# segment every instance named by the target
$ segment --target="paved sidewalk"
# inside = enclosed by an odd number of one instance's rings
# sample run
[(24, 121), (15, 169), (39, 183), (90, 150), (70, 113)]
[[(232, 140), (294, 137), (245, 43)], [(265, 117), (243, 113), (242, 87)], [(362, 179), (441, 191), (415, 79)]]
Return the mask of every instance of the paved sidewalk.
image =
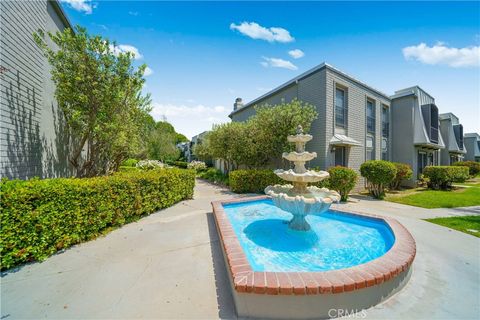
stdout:
[[(117, 319), (197, 319), (234, 318), (234, 309), (227, 278), (210, 206), (212, 200), (225, 199), (238, 196), (204, 182), (197, 181), (194, 199), (183, 202), (114, 231), (106, 236), (71, 248), (40, 263), (30, 264), (3, 275), (1, 281), (1, 319)], [(361, 200), (357, 203), (338, 205), (339, 209), (352, 207), (356, 210), (395, 217), (408, 228), (416, 240), (418, 251), (411, 280), (402, 291), (387, 301), (367, 311), (367, 318), (392, 319), (478, 319), (480, 295), (480, 239), (420, 220), (427, 213), (416, 208), (380, 201)]]

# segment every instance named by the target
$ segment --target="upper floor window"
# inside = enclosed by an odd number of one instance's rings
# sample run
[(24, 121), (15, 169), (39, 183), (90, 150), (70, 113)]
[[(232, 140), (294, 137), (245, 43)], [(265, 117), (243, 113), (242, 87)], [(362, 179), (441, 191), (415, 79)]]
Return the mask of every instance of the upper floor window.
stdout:
[(439, 135), (438, 130), (439, 132), (438, 108), (433, 104), (427, 104), (421, 106), (422, 114), (424, 121), (425, 127), (429, 138), (431, 142), (436, 143), (440, 142), (439, 141)]
[(375, 109), (374, 102), (370, 100), (367, 100), (367, 132), (371, 133), (375, 133)]
[(389, 107), (384, 105), (382, 109), (382, 136), (388, 138), (389, 136)]
[(456, 125), (453, 125), (454, 133), (457, 144), (461, 151), (462, 150), (464, 149), (463, 132), (463, 126), (460, 124)]
[(339, 127), (346, 127), (347, 111), (346, 101), (345, 96), (346, 96), (345, 91), (345, 90), (339, 88), (335, 88), (335, 125)]

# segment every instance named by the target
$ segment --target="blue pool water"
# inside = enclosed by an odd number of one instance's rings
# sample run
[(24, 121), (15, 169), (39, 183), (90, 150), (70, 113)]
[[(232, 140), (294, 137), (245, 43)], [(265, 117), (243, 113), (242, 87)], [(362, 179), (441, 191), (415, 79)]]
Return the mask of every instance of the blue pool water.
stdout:
[(377, 220), (350, 216), (328, 211), (319, 215), (310, 215), (306, 218), (311, 226), (311, 231), (295, 231), (288, 228), (287, 222), (291, 219), (292, 215), (276, 207), (270, 199), (264, 200), (223, 205), (251, 265), (254, 271), (275, 271), (279, 272), (300, 271), (321, 271), (341, 269), (368, 262), (381, 256), (389, 250), (394, 242), (394, 236), (386, 223)]

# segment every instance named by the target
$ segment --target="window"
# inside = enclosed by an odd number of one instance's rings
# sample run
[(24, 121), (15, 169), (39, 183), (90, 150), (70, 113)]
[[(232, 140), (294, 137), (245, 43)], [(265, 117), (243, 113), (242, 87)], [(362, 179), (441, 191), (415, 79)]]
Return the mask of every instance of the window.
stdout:
[(371, 133), (375, 133), (375, 111), (374, 102), (370, 100), (367, 100), (367, 132)]
[(382, 152), (382, 160), (388, 160), (388, 142), (387, 138), (382, 138), (381, 146)]
[(463, 150), (464, 146), (463, 135), (463, 126), (460, 124), (456, 124), (458, 125), (453, 125), (454, 133), (457, 144), (460, 150)]
[(426, 104), (428, 105), (423, 105), (421, 106), (422, 114), (424, 121), (425, 127), (430, 140), (430, 142), (437, 143), (438, 143), (439, 139), (438, 126), (439, 121), (438, 118), (438, 108), (433, 104)]
[(366, 160), (374, 160), (375, 158), (374, 139), (372, 136), (367, 136), (366, 139)]
[(389, 109), (388, 107), (384, 105), (382, 109), (382, 136), (388, 138), (389, 136)]
[(335, 125), (339, 127), (346, 127), (347, 111), (345, 95), (345, 91), (339, 88), (336, 88), (335, 95)]
[(346, 166), (346, 152), (345, 147), (335, 147), (335, 166)]
[(418, 175), (422, 174), (423, 172), (423, 170), (427, 164), (427, 156), (426, 152), (423, 152), (419, 151), (418, 154), (417, 163), (417, 167)]

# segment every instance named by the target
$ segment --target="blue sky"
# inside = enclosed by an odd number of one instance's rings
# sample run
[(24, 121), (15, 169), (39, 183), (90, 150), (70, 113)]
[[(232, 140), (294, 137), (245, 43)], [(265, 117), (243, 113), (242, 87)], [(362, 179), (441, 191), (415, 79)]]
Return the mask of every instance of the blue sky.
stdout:
[(480, 2), (224, 2), (99, 1), (77, 0), (61, 0), (72, 23), (84, 26), (92, 33), (102, 35), (116, 41), (124, 50), (137, 50), (137, 64), (146, 63), (153, 73), (148, 76), (146, 90), (152, 94), (153, 102), (152, 114), (158, 121), (164, 116), (181, 132), (189, 137), (211, 128), (213, 123), (227, 122), (235, 97), (241, 97), (247, 102), (324, 61), (388, 94), (406, 87), (418, 85), (434, 96), (441, 112), (453, 112), (461, 119), (465, 132), (480, 131)]

